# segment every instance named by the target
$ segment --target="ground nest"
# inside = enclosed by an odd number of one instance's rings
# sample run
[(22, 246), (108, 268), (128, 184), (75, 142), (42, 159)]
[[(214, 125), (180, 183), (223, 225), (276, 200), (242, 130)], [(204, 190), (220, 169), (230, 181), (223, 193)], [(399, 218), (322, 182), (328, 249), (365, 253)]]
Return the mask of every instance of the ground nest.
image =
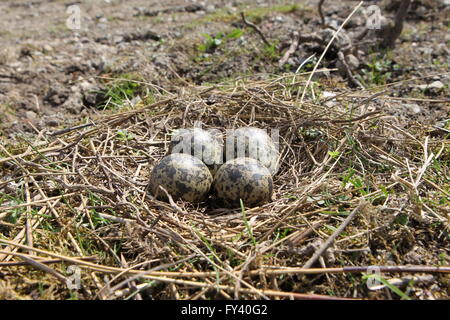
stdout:
[[(305, 81), (298, 75), (264, 80), (245, 79), (228, 84), (206, 87), (186, 87), (174, 94), (152, 86), (152, 104), (139, 103), (126, 111), (109, 115), (69, 128), (53, 132), (43, 131), (20, 142), (1, 145), (0, 268), (0, 298), (157, 299), (238, 299), (409, 298), (426, 299), (448, 297), (448, 199), (448, 142), (444, 131), (411, 121), (406, 124), (379, 109), (388, 98), (374, 91), (342, 92), (336, 96), (323, 97), (319, 91), (309, 91), (301, 98)], [(280, 130), (280, 168), (274, 179), (274, 194), (271, 202), (256, 208), (226, 209), (217, 205), (213, 198), (195, 205), (181, 201), (157, 201), (147, 192), (148, 178), (153, 166), (166, 154), (173, 129), (200, 126), (222, 130), (248, 126)], [(380, 266), (379, 290), (368, 290), (367, 266)], [(77, 274), (81, 277), (77, 288), (67, 288), (67, 282)]]

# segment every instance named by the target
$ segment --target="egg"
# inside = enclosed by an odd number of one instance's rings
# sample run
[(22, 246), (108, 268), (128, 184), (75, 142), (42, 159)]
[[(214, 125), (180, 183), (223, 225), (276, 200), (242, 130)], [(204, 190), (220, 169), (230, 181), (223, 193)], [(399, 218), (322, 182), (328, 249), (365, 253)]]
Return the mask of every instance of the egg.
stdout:
[(202, 161), (195, 157), (187, 154), (178, 153), (174, 153), (165, 157), (156, 164), (153, 169), (150, 176), (149, 189), (153, 195), (162, 200), (167, 200), (167, 195), (158, 187), (161, 186), (171, 195), (174, 200), (180, 199), (194, 203), (203, 201), (207, 196), (211, 188), (213, 177), (209, 169)]
[(169, 153), (182, 153), (191, 155), (196, 157), (205, 163), (213, 174), (213, 176), (223, 161), (223, 144), (220, 133), (214, 130), (209, 131), (198, 128), (191, 128), (189, 129), (179, 129), (175, 131), (172, 137), (169, 149)]
[(239, 207), (240, 203), (240, 199), (242, 199), (244, 206), (251, 207), (262, 204), (271, 200), (273, 189), (273, 182), (271, 173), (262, 163), (255, 159), (243, 157), (230, 160), (223, 164), (218, 170), (214, 179), (213, 188), (216, 196), (225, 205), (229, 207)]
[(271, 137), (267, 134), (265, 130), (254, 127), (244, 127), (232, 131), (227, 135), (226, 144), (226, 160), (229, 160), (241, 157), (247, 157), (255, 159), (261, 162), (264, 166), (268, 168), (272, 175), (276, 174), (278, 170), (278, 163), (279, 153), (277, 148)]

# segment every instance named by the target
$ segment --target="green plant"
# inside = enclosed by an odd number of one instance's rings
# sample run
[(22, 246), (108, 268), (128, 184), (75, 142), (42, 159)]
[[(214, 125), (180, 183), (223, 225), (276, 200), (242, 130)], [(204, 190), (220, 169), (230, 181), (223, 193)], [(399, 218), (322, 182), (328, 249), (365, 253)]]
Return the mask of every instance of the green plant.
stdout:
[(240, 204), (243, 217), (243, 220), (247, 230), (248, 234), (251, 239), (253, 245), (256, 246), (256, 238), (254, 237), (252, 228), (248, 220), (247, 221), (246, 212), (242, 199), (240, 199)]
[(367, 67), (362, 69), (362, 77), (358, 76), (359, 80), (363, 82), (368, 86), (373, 85), (383, 85), (387, 83), (392, 77), (392, 73), (401, 69), (401, 66), (395, 63), (391, 60), (389, 52), (382, 55), (375, 55), (370, 63), (367, 63)]
[(214, 36), (205, 33), (201, 35), (205, 38), (204, 43), (203, 43), (198, 46), (198, 50), (202, 52), (212, 53), (222, 42), (223, 34), (221, 31), (220, 33)]
[(336, 159), (339, 157), (340, 153), (339, 151), (328, 151), (328, 154), (331, 158)]
[(279, 59), (279, 53), (277, 49), (276, 44), (273, 43), (269, 46), (264, 46), (263, 52), (265, 56), (269, 59), (274, 61)]
[(201, 52), (211, 53), (215, 51), (222, 43), (230, 39), (235, 39), (239, 38), (243, 35), (243, 31), (237, 28), (232, 30), (232, 31), (225, 35), (223, 32), (219, 32), (219, 33), (213, 36), (206, 33), (202, 34), (205, 39), (203, 43), (198, 46), (198, 50)]
[(117, 139), (121, 141), (125, 141), (132, 140), (134, 138), (134, 134), (130, 133), (129, 134), (127, 130), (118, 130), (117, 135)]
[(374, 279), (382, 284), (396, 294), (401, 297), (402, 300), (411, 300), (411, 298), (397, 287), (381, 276), (377, 274), (370, 274), (368, 275), (363, 275), (362, 279), (367, 281), (370, 279)]
[(137, 82), (136, 76), (132, 74), (124, 74), (118, 78), (106, 84), (106, 89), (102, 91), (95, 91), (103, 96), (103, 102), (97, 107), (100, 109), (105, 109), (114, 108), (119, 109), (123, 105), (125, 101), (128, 101), (137, 95), (141, 89), (142, 85), (138, 80)]

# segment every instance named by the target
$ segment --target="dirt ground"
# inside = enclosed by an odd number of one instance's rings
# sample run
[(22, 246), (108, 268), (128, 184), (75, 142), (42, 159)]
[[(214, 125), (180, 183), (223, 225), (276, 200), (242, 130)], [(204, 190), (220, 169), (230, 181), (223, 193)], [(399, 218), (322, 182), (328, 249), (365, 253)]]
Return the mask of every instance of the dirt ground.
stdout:
[[(56, 132), (79, 125), (114, 120), (115, 114), (132, 110), (137, 103), (151, 104), (156, 96), (170, 96), (174, 111), (185, 97), (188, 112), (171, 124), (188, 123), (201, 113), (196, 105), (205, 92), (214, 92), (204, 101), (212, 109), (206, 113), (214, 121), (228, 123), (233, 115), (212, 111), (220, 103), (234, 107), (232, 99), (252, 93), (265, 99), (271, 95), (240, 88), (235, 96), (228, 91), (229, 86), (247, 78), (265, 84), (273, 79), (280, 79), (297, 71), (311, 72), (325, 45), (316, 39), (327, 40), (327, 34), (321, 24), (317, 8), (318, 0), (290, 1), (279, 0), (237, 1), (211, 0), (206, 1), (102, 0), (80, 1), (44, 0), (26, 1), (0, 1), (0, 143), (5, 146), (11, 142), (38, 136), (44, 140)], [(311, 79), (315, 88), (308, 102), (332, 110), (339, 107), (337, 101), (325, 98), (343, 94), (350, 99), (348, 103), (356, 103), (352, 98), (371, 99), (367, 112), (382, 112), (390, 116), (390, 126), (401, 132), (388, 147), (396, 151), (405, 135), (416, 142), (419, 133), (438, 139), (430, 144), (434, 149), (441, 143), (448, 146), (450, 94), (450, 2), (445, 0), (415, 0), (406, 17), (402, 33), (392, 50), (375, 50), (376, 34), (370, 34), (360, 41), (355, 40), (366, 25), (366, 19), (361, 10), (350, 20), (320, 65), (321, 70)], [(362, 263), (448, 265), (448, 228), (439, 222), (423, 225), (415, 220), (409, 230), (396, 220), (395, 232), (374, 232), (372, 254), (346, 247), (338, 254), (355, 257)], [(341, 275), (333, 293), (322, 276), (303, 282), (311, 285), (311, 292), (349, 297), (384, 299), (399, 298), (386, 289), (376, 293), (343, 288), (340, 284), (353, 282), (352, 276)], [(418, 288), (411, 291), (414, 299), (448, 298), (448, 277), (440, 276), (431, 279), (424, 276)], [(443, 183), (448, 173), (448, 150), (441, 151), (444, 164), (433, 167), (440, 201), (427, 203), (440, 215), (448, 208), (448, 184)], [(328, 1), (323, 6), (325, 22), (335, 30), (352, 11), (357, 1)], [(132, 252), (126, 257), (138, 263), (160, 254), (144, 247), (146, 239), (127, 242), (123, 252)], [(17, 286), (17, 297), (0, 285), (0, 297), (41, 299), (34, 279)], [(358, 88), (339, 63), (339, 51), (350, 43), (355, 48), (350, 65), (352, 76), (363, 88)], [(291, 160), (287, 159), (277, 186), (279, 194), (285, 197), (295, 183), (282, 185), (290, 176)], [(377, 212), (393, 210), (409, 199), (404, 189), (401, 194), (389, 196), (390, 204)], [(311, 40), (303, 41), (281, 66), (280, 61), (293, 42), (295, 31)], [(6, 190), (9, 179), (16, 179), (17, 172), (7, 165), (0, 168), (9, 174), (0, 184), (2, 195), (14, 191)], [(395, 13), (395, 1), (378, 1), (384, 15), (391, 18)], [(80, 29), (73, 29), (67, 23), (75, 7), (80, 9)], [(148, 137), (143, 124), (139, 120), (129, 126), (136, 136)], [(268, 41), (268, 46), (254, 29), (244, 24), (239, 12), (244, 12), (248, 20), (255, 24)], [(306, 262), (282, 251), (280, 260), (285, 264)], [(389, 183), (392, 172), (375, 172), (373, 180)], [(394, 165), (402, 164), (402, 174), (407, 175), (409, 167), (399, 158), (409, 156), (402, 148)], [(171, 289), (156, 289), (155, 298), (178, 298), (168, 293)], [(143, 148), (139, 140), (135, 149), (129, 147), (126, 135), (119, 143), (124, 143), (123, 152)], [(151, 119), (173, 111), (156, 108), (149, 113)], [(49, 298), (69, 298), (63, 289), (55, 290)], [(50, 153), (49, 157), (68, 156), (63, 152), (76, 138), (71, 137), (58, 155)], [(366, 130), (375, 130), (383, 138), (390, 129), (373, 126)], [(10, 221), (0, 231), (13, 235), (15, 228)], [(105, 239), (114, 243), (118, 235), (107, 229)], [(170, 126), (165, 122), (159, 125), (148, 119), (148, 126), (166, 129)], [(368, 89), (378, 88), (383, 100), (372, 97)], [(82, 292), (79, 299), (92, 299), (96, 295), (91, 292)], [(289, 103), (302, 91), (289, 89)], [(16, 205), (6, 196), (0, 203), (4, 207)], [(385, 145), (373, 136), (364, 136), (361, 141), (373, 139), (378, 146)], [(301, 253), (317, 249), (311, 240)], [(338, 172), (328, 188), (339, 187)], [(321, 155), (321, 143), (311, 138), (316, 151)], [(313, 108), (306, 115), (328, 116), (325, 111), (318, 115)], [(315, 202), (306, 208), (312, 212), (319, 209)], [(188, 207), (201, 219), (201, 209)], [(152, 161), (162, 154), (160, 150), (151, 154)], [(289, 127), (287, 120), (280, 116), (284, 129)], [(100, 262), (107, 264), (116, 258), (107, 257)], [(420, 157), (410, 154), (420, 168)], [(334, 127), (329, 130), (338, 136), (340, 128)], [(377, 216), (373, 220), (382, 224), (384, 217)], [(278, 103), (280, 97), (275, 94), (271, 103)], [(292, 147), (301, 150), (303, 140)], [(285, 290), (304, 290), (295, 285)], [(221, 217), (211, 222), (221, 226)], [(339, 257), (329, 264), (339, 266)], [(182, 297), (197, 297), (194, 291)], [(389, 245), (395, 242), (396, 249), (391, 252)], [(314, 170), (310, 172), (303, 167), (305, 178)], [(219, 89), (223, 85), (227, 94), (222, 94)], [(16, 285), (14, 271), (9, 274)], [(104, 146), (99, 134), (99, 148)], [(289, 206), (287, 197), (281, 205)], [(30, 280), (37, 275), (26, 273)], [(280, 81), (280, 87), (291, 83)], [(408, 211), (415, 207), (408, 202)], [(371, 179), (372, 172), (364, 172)], [(195, 94), (188, 90), (195, 87)]]
[[(137, 73), (142, 80), (170, 88), (171, 80), (180, 78), (193, 83), (216, 82), (235, 76), (267, 72), (280, 72), (277, 66), (277, 57), (260, 58), (259, 39), (253, 35), (247, 35), (230, 44), (227, 53), (220, 50), (197, 58), (195, 49), (204, 39), (204, 33), (213, 35), (242, 25), (236, 15), (241, 10), (252, 12), (262, 21), (260, 27), (268, 38), (282, 44), (290, 43), (292, 29), (314, 34), (319, 28), (317, 22), (316, 1), (296, 1), (299, 9), (292, 12), (283, 12), (283, 7), (292, 3), (284, 1), (149, 1), (76, 1), (80, 9), (80, 30), (70, 30), (66, 23), (71, 13), (67, 11), (73, 1), (1, 1), (0, 6), (0, 22), (2, 46), (0, 52), (0, 108), (4, 138), (22, 131), (27, 132), (49, 128), (59, 127), (97, 112), (95, 107), (102, 99), (100, 92), (104, 87), (104, 81), (97, 77)], [(392, 81), (446, 72), (450, 61), (448, 22), (449, 7), (441, 1), (419, 1), (410, 13), (400, 42), (391, 59), (382, 66), (381, 73), (389, 73)], [(443, 121), (446, 111), (438, 104), (409, 104), (393, 108), (430, 120)], [(448, 97), (448, 74), (411, 83), (394, 94), (402, 95), (439, 80), (445, 88), (428, 90), (424, 95)], [(343, 20), (354, 4), (351, 0), (325, 5), (324, 12), (335, 23)], [(315, 48), (310, 45), (296, 52), (288, 62), (295, 69)], [(356, 16), (350, 23), (349, 31), (364, 24), (363, 16)], [(370, 63), (370, 58), (362, 57), (361, 63)], [(275, 6), (278, 10), (266, 9)]]

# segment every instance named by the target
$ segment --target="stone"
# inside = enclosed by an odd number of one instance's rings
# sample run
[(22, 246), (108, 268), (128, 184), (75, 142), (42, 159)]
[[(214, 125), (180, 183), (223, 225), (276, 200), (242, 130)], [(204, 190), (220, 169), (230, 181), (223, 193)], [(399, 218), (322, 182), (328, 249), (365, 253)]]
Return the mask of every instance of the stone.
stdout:
[(359, 62), (358, 58), (357, 58), (352, 54), (350, 54), (346, 56), (346, 61), (351, 70), (354, 70), (358, 68), (360, 63)]
[(30, 110), (25, 112), (25, 117), (29, 120), (34, 121), (32, 120), (36, 120), (37, 116), (37, 114), (33, 111)]
[(437, 89), (438, 90), (443, 88), (444, 86), (444, 85), (441, 81), (437, 80), (438, 81), (433, 81), (432, 83), (428, 84), (418, 85), (417, 87), (421, 90), (433, 89)]
[(46, 121), (46, 125), (50, 127), (58, 127), (59, 125), (59, 124), (58, 120), (52, 118), (47, 120)]
[(420, 106), (416, 104), (405, 104), (403, 105), (408, 112), (408, 113), (412, 113), (417, 114), (421, 112), (422, 110)]

